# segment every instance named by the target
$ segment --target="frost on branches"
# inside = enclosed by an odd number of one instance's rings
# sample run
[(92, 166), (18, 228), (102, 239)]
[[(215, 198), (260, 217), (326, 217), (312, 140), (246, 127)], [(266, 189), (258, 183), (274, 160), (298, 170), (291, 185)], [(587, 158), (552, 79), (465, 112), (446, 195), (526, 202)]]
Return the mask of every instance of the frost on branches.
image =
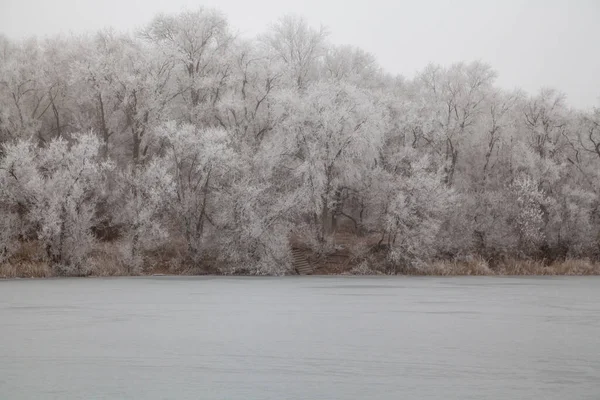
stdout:
[(0, 37), (0, 267), (42, 258), (55, 274), (80, 275), (102, 273), (225, 273), (271, 275), (294, 273), (293, 248), (301, 250), (320, 266), (334, 253), (347, 255), (359, 273), (379, 269), (391, 272), (415, 271), (438, 260), (462, 260), (475, 256), (491, 262), (513, 259), (554, 261), (572, 258), (600, 259), (600, 109), (575, 110), (562, 93), (549, 88), (532, 95), (519, 90), (507, 91), (495, 86), (496, 72), (483, 62), (463, 62), (447, 66), (427, 65), (412, 79), (386, 73), (374, 56), (356, 47), (331, 45), (326, 28), (311, 26), (299, 16), (284, 16), (254, 38), (241, 38), (220, 11), (203, 8), (158, 16), (132, 35), (107, 29), (90, 35), (18, 40)]
[[(95, 208), (105, 186), (107, 173), (114, 166), (109, 162), (102, 161), (99, 155), (100, 141), (96, 136), (87, 134), (78, 136), (75, 142), (69, 145), (65, 139), (52, 140), (45, 149), (35, 146), (29, 141), (21, 141), (5, 147), (5, 154), (0, 165), (2, 186), (2, 203), (11, 205), (20, 220), (22, 234), (39, 240), (52, 264), (64, 274), (85, 274), (85, 261), (96, 239), (90, 230), (96, 221)], [(16, 229), (13, 234), (20, 235)]]

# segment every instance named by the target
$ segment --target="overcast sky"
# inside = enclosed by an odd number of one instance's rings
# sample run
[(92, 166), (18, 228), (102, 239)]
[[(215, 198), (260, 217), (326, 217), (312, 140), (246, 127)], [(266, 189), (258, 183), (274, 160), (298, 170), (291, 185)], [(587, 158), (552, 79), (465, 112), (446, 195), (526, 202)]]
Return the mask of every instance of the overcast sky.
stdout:
[(586, 108), (600, 105), (600, 0), (549, 0), (455, 1), (431, 0), (427, 1), (373, 0), (350, 1), (336, 0), (207, 0), (201, 1), (177, 0), (0, 0), (0, 32), (13, 38), (35, 35), (89, 31), (109, 26), (122, 30), (132, 30), (146, 23), (157, 13), (193, 9), (201, 5), (218, 8), (227, 15), (232, 26), (242, 34), (250, 36), (264, 31), (267, 25), (288, 12), (304, 16), (312, 25), (326, 25), (331, 33), (330, 40), (335, 43), (356, 45), (374, 54), (388, 71), (411, 77), (429, 62), (447, 65), (460, 61), (482, 60), (492, 65), (499, 73), (498, 85), (507, 88), (519, 87), (533, 93), (543, 86), (550, 86), (566, 92), (571, 105)]

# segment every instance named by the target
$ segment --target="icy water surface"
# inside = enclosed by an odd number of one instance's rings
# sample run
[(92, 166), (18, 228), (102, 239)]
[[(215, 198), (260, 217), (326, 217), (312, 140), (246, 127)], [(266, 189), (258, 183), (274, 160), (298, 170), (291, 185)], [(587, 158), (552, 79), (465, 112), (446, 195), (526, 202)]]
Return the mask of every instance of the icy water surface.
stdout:
[(600, 399), (600, 278), (365, 278), (343, 277), (235, 278), (137, 278), (29, 280), (0, 281), (0, 399), (221, 399), (226, 400), (283, 399), (457, 399)]

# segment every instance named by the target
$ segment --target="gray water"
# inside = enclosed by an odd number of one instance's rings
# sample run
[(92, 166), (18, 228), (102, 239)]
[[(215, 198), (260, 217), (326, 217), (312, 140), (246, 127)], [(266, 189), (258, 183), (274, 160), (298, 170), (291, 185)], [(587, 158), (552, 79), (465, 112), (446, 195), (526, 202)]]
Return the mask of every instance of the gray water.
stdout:
[(357, 278), (353, 277), (261, 278), (162, 278), (69, 279), (0, 281), (0, 399), (223, 399), (228, 400), (283, 399), (600, 399), (600, 278)]

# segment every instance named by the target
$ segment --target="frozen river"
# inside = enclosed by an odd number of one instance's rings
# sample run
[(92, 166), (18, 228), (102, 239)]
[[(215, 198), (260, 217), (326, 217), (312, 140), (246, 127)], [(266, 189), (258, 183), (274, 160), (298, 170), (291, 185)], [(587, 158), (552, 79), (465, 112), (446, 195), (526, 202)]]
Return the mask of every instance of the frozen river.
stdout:
[(193, 278), (157, 277), (141, 278), (26, 280), (0, 281), (0, 399), (221, 399), (225, 400), (412, 399), (557, 399), (600, 399), (600, 277), (529, 278), (299, 277), (277, 278)]

